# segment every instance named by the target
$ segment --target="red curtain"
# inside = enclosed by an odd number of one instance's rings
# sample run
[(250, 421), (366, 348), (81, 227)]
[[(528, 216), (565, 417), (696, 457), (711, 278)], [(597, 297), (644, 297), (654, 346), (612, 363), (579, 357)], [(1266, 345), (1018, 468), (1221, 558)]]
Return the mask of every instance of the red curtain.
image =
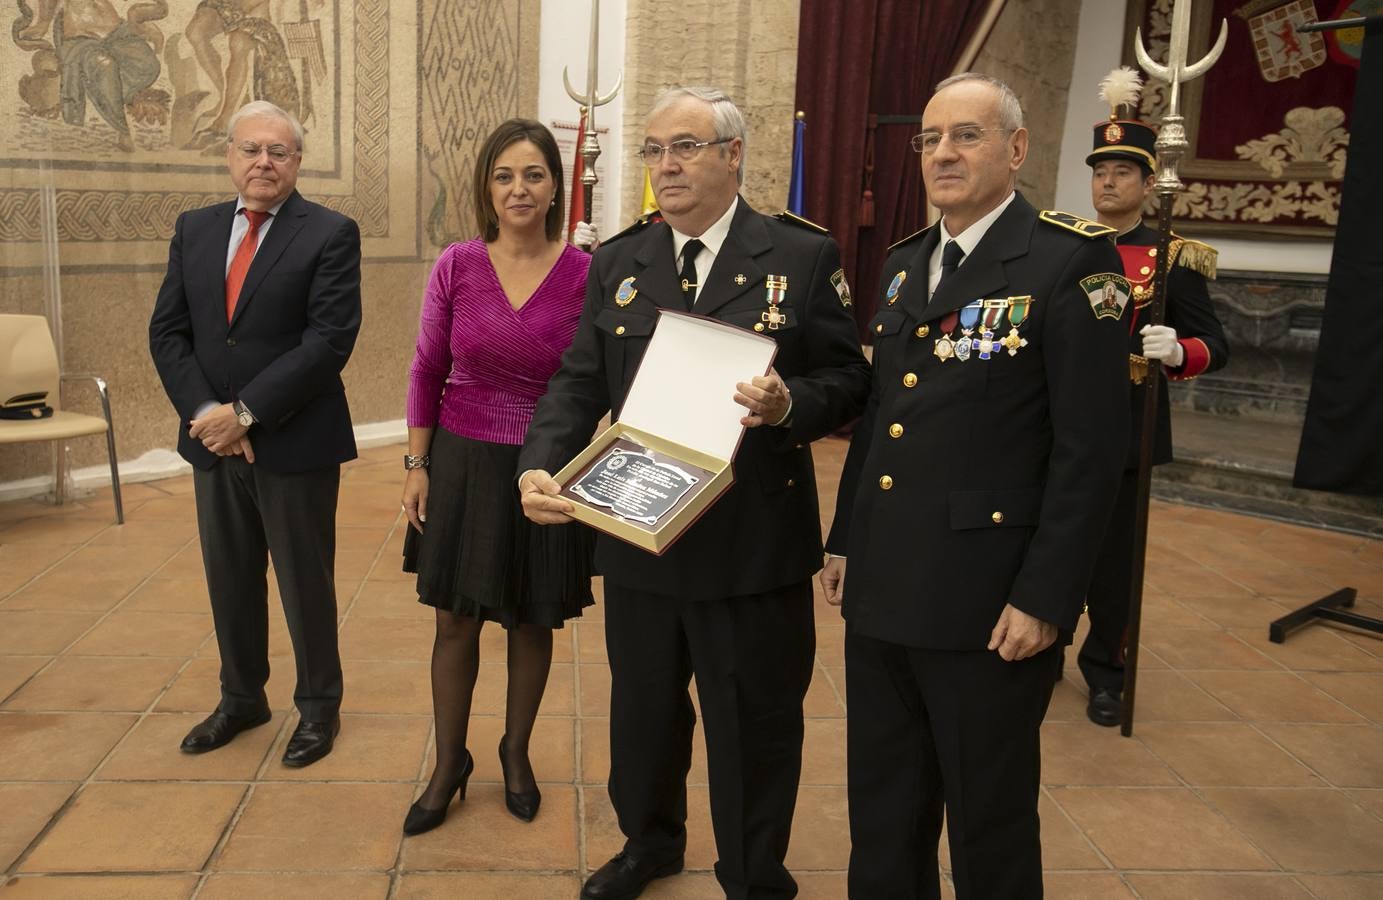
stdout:
[[(807, 124), (805, 215), (828, 228), (839, 243), (855, 301), (854, 311), (863, 338), (867, 338), (864, 326), (874, 314), (882, 265), (889, 245), (925, 225), (925, 202), (918, 159), (908, 142), (920, 129), (918, 118), (936, 83), (949, 76), (983, 18), (988, 0), (801, 0), (796, 106), (805, 112)], [(867, 221), (866, 166), (872, 161), (872, 225)], [(910, 117), (912, 121), (890, 122), (888, 117)]]

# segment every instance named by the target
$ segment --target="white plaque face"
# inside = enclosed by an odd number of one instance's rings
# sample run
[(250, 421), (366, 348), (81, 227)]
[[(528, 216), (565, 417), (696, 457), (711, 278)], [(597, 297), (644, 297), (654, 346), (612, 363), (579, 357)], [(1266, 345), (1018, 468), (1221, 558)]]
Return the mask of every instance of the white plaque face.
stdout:
[(725, 461), (732, 458), (744, 429), (739, 420), (748, 412), (733, 400), (737, 384), (768, 372), (777, 346), (773, 340), (713, 319), (663, 310), (621, 411), (620, 422)]

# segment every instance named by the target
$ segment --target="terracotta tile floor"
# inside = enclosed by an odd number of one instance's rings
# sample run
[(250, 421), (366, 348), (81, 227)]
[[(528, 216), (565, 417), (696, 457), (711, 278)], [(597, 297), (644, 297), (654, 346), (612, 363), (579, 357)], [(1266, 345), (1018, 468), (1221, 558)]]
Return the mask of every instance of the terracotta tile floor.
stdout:
[[(493, 747), (502, 729), (505, 642), (499, 629), (487, 629), (473, 731), (477, 768), (467, 800), (432, 834), (403, 841), (399, 824), (430, 768), (429, 621), (398, 565), (403, 531), (397, 512), (400, 446), (371, 449), (346, 469), (342, 487), (338, 576), (346, 697), (343, 731), (332, 757), (306, 770), (285, 770), (278, 761), (292, 725), (292, 662), (280, 612), (271, 624), (273, 722), (204, 757), (178, 753), (179, 737), (215, 704), (218, 664), (195, 533), (190, 477), (126, 487), (127, 525), (113, 527), (108, 494), (58, 509), (35, 501), (0, 504), (0, 892), (4, 900), (34, 897), (574, 898), (584, 876), (622, 842), (606, 794), (608, 689), (601, 607), (557, 635), (552, 676), (536, 732), (534, 761), (546, 798), (538, 821), (527, 826), (505, 814)], [(1084, 688), (1072, 660), (1044, 727), (1043, 823), (1048, 896), (1059, 898), (1383, 898), (1383, 640), (1329, 626), (1314, 625), (1279, 646), (1265, 640), (1268, 620), (1344, 584), (1360, 588), (1362, 610), (1383, 616), (1383, 543), (1195, 508), (1154, 506), (1137, 731), (1131, 741), (1085, 721)], [(809, 695), (804, 775), (789, 862), (807, 898), (843, 898), (848, 857), (842, 627), (833, 609), (818, 606), (818, 667)], [(656, 883), (649, 898), (715, 898), (704, 754), (699, 746), (692, 761), (688, 874)], [(829, 440), (817, 445), (824, 509), (830, 512), (844, 444)]]

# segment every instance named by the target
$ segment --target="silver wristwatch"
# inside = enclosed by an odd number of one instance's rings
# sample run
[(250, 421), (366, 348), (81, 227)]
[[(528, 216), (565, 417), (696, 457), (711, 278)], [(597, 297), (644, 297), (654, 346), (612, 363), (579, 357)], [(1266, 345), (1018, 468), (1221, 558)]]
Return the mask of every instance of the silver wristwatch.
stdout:
[(232, 402), (232, 408), (235, 413), (240, 424), (247, 429), (253, 425), (256, 420), (250, 411), (238, 399)]

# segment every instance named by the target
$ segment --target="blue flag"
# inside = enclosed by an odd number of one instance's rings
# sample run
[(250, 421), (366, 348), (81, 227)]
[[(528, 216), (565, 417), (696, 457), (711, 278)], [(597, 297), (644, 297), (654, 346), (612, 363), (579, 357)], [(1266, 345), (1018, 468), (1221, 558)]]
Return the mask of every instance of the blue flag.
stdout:
[(805, 215), (804, 155), (805, 119), (802, 113), (798, 113), (795, 120), (792, 162), (787, 204), (787, 210), (798, 216)]

